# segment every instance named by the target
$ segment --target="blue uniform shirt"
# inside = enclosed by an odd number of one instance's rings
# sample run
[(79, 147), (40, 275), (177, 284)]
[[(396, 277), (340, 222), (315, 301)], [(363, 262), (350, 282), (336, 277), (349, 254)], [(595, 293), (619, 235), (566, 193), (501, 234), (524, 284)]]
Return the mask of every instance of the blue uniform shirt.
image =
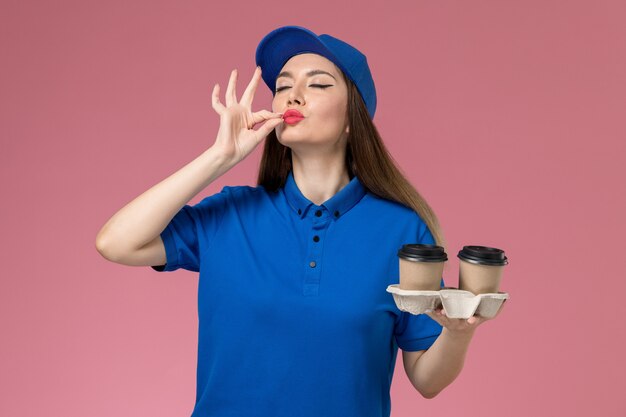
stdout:
[(277, 417), (370, 417), (390, 416), (390, 389), (398, 348), (409, 351), (425, 350), (432, 345), (442, 330), (441, 326), (425, 314), (415, 315), (399, 311), (386, 287), (399, 282), (398, 250), (404, 243), (435, 243), (426, 223), (413, 211), (400, 204), (382, 199), (367, 191), (356, 176), (345, 187), (321, 205), (314, 204), (301, 193), (290, 171), (285, 187), (271, 193), (261, 186), (227, 186), (193, 206), (185, 205), (175, 216), (161, 234), (167, 255), (166, 266), (153, 266), (156, 271), (172, 271), (180, 268), (199, 272), (198, 297), (199, 334), (196, 401), (192, 417), (268, 416)]

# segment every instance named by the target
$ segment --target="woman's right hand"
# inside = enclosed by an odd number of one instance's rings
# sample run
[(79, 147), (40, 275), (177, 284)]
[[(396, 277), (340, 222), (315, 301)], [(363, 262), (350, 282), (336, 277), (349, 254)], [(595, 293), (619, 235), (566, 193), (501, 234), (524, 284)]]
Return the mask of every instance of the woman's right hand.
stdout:
[[(277, 126), (283, 122), (282, 113), (274, 113), (267, 110), (261, 110), (255, 113), (251, 112), (251, 106), (258, 83), (261, 76), (261, 69), (257, 67), (251, 80), (241, 98), (240, 102), (237, 101), (235, 88), (238, 74), (236, 69), (232, 71), (225, 95), (226, 107), (219, 101), (219, 84), (215, 84), (212, 95), (212, 106), (220, 117), (220, 125), (216, 141), (213, 146), (221, 151), (224, 156), (234, 164), (238, 163), (254, 150), (259, 143)], [(265, 121), (265, 123), (257, 130), (252, 129), (256, 124)]]

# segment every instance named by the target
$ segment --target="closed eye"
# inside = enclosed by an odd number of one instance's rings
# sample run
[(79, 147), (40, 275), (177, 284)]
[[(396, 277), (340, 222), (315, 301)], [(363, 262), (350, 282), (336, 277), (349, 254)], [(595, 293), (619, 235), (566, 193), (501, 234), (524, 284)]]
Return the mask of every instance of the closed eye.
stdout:
[[(313, 84), (309, 86), (311, 87), (315, 87), (323, 89), (327, 88), (333, 85), (325, 85)], [(291, 88), (287, 86), (284, 86), (277, 89), (276, 88), (276, 92), (279, 92), (287, 88)]]

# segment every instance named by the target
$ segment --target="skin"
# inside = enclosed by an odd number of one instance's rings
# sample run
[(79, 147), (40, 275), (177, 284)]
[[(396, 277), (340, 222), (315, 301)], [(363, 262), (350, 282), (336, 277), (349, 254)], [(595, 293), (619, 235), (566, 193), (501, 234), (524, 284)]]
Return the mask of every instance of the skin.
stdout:
[[(290, 71), (292, 78), (279, 77), (276, 84), (277, 92), (272, 101), (272, 112), (265, 110), (253, 113), (250, 108), (260, 77), (260, 70), (257, 68), (239, 103), (236, 98), (235, 87), (238, 72), (233, 69), (225, 95), (226, 107), (219, 100), (219, 85), (215, 85), (213, 92), (213, 107), (220, 116), (220, 129), (214, 148), (233, 165), (243, 159), (264, 139), (271, 130), (275, 128), (279, 142), (292, 150), (294, 179), (302, 193), (315, 204), (321, 205), (350, 182), (345, 160), (347, 137), (349, 130), (347, 112), (347, 87), (334, 63), (317, 54), (308, 53), (294, 56), (286, 62), (281, 71)], [(447, 317), (442, 309), (424, 313), (444, 327), (442, 333), (428, 350), (411, 352), (403, 351), (404, 368), (411, 383), (425, 398), (433, 398), (454, 380), (462, 370), (468, 348), (477, 327), (489, 319), (474, 316), (466, 320)], [(295, 125), (285, 124), (280, 115), (289, 109), (298, 109), (306, 118)], [(306, 76), (310, 70), (324, 70), (335, 76), (324, 75)], [(253, 125), (265, 122), (258, 130), (254, 130)], [(314, 85), (331, 85), (325, 90)], [(496, 316), (501, 312), (504, 302)]]
[(504, 302), (494, 317), (490, 319), (478, 316), (473, 316), (467, 319), (450, 318), (446, 316), (445, 311), (441, 308), (434, 311), (424, 313), (444, 327), (442, 332), (433, 345), (427, 350), (411, 352), (403, 351), (403, 364), (408, 377), (415, 388), (426, 398), (432, 398), (439, 394), (443, 389), (453, 382), (460, 373), (463, 367), (468, 348), (478, 326), (487, 321), (492, 320), (500, 314), (506, 302)]
[[(305, 119), (294, 125), (283, 123), (276, 127), (277, 138), (281, 144), (291, 148), (294, 178), (300, 189), (308, 199), (319, 205), (330, 198), (349, 182), (349, 178), (345, 161), (347, 138), (349, 130), (347, 112), (347, 86), (343, 80), (337, 67), (329, 60), (317, 54), (307, 53), (292, 57), (279, 72), (288, 71), (293, 77), (278, 77), (276, 84), (277, 91), (272, 102), (272, 111), (282, 113), (293, 108), (303, 113)], [(441, 335), (429, 349), (415, 352), (403, 351), (403, 359), (405, 370), (414, 387), (425, 397), (432, 398), (455, 379), (462, 369), (465, 356), (476, 328), (488, 319), (477, 316), (466, 319), (448, 318), (442, 308), (426, 314), (444, 327)], [(335, 76), (322, 75), (306, 76), (307, 71), (321, 69)], [(313, 86), (316, 84), (331, 86), (324, 89)]]
[[(278, 141), (291, 149), (294, 179), (304, 196), (317, 205), (321, 205), (348, 184), (350, 180), (345, 162), (347, 139), (349, 130), (347, 109), (348, 93), (347, 86), (335, 64), (323, 56), (311, 53), (307, 53), (294, 56), (285, 63), (280, 72), (288, 71), (293, 77), (278, 77), (276, 81), (276, 93), (272, 101), (272, 112), (283, 113), (290, 109), (296, 109), (306, 117), (295, 125), (283, 123), (275, 128)], [(322, 70), (331, 74), (306, 75), (310, 70)], [(323, 89), (317, 85), (329, 86)]]

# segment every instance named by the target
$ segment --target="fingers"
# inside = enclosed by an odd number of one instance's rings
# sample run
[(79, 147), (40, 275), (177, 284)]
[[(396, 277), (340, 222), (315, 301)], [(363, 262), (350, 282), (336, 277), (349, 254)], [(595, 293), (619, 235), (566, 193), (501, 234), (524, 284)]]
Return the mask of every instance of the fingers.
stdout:
[(467, 319), (451, 318), (448, 317), (443, 308), (438, 308), (434, 310), (427, 310), (425, 313), (432, 319), (438, 323), (442, 326), (454, 331), (461, 331), (469, 329), (476, 326), (484, 321), (481, 317), (473, 316)]
[(257, 66), (250, 82), (244, 92), (241, 98), (240, 103), (250, 108), (252, 104), (259, 80), (261, 77), (261, 68)]
[(267, 110), (261, 110), (261, 111), (253, 113), (252, 115), (254, 123), (259, 123), (265, 120), (268, 120), (274, 118), (279, 118), (281, 123), (282, 121), (282, 113), (279, 113), (271, 112)]
[(273, 119), (269, 120), (262, 125), (256, 132), (257, 138), (257, 142), (259, 142), (263, 140), (275, 127), (282, 123), (282, 118), (277, 118), (279, 119)]
[[(220, 89), (219, 84), (214, 84), (212, 96), (212, 107), (220, 116), (224, 110), (234, 104), (238, 104), (236, 88), (238, 73), (237, 69), (234, 69), (230, 74), (225, 96), (226, 106), (220, 103), (219, 95)], [(243, 94), (239, 103), (250, 108), (252, 107), (252, 102), (261, 78), (261, 68), (257, 66), (255, 69), (251, 80)], [(273, 116), (263, 117), (256, 117), (256, 112), (254, 122), (257, 123)], [(266, 112), (272, 115), (278, 115), (279, 113)], [(257, 112), (260, 114), (267, 114), (263, 112)]]
[[(219, 97), (220, 88), (218, 83), (214, 86), (212, 94), (212, 107), (220, 116), (226, 108), (238, 103), (236, 95), (236, 85), (238, 74), (237, 68), (231, 72), (225, 96), (226, 107), (221, 103)], [(250, 108), (261, 76), (261, 71), (260, 67), (256, 67), (253, 77), (243, 94), (240, 103)], [(261, 111), (253, 114), (253, 118), (255, 124), (268, 119), (282, 116), (282, 113), (274, 113), (266, 110)]]
[(220, 92), (219, 84), (215, 84), (212, 94), (212, 107), (220, 116), (225, 109), (224, 104), (220, 103), (219, 96), (219, 90)]
[(229, 107), (237, 103), (236, 94), (236, 83), (238, 74), (235, 68), (231, 73), (229, 81), (225, 95), (226, 106)]

